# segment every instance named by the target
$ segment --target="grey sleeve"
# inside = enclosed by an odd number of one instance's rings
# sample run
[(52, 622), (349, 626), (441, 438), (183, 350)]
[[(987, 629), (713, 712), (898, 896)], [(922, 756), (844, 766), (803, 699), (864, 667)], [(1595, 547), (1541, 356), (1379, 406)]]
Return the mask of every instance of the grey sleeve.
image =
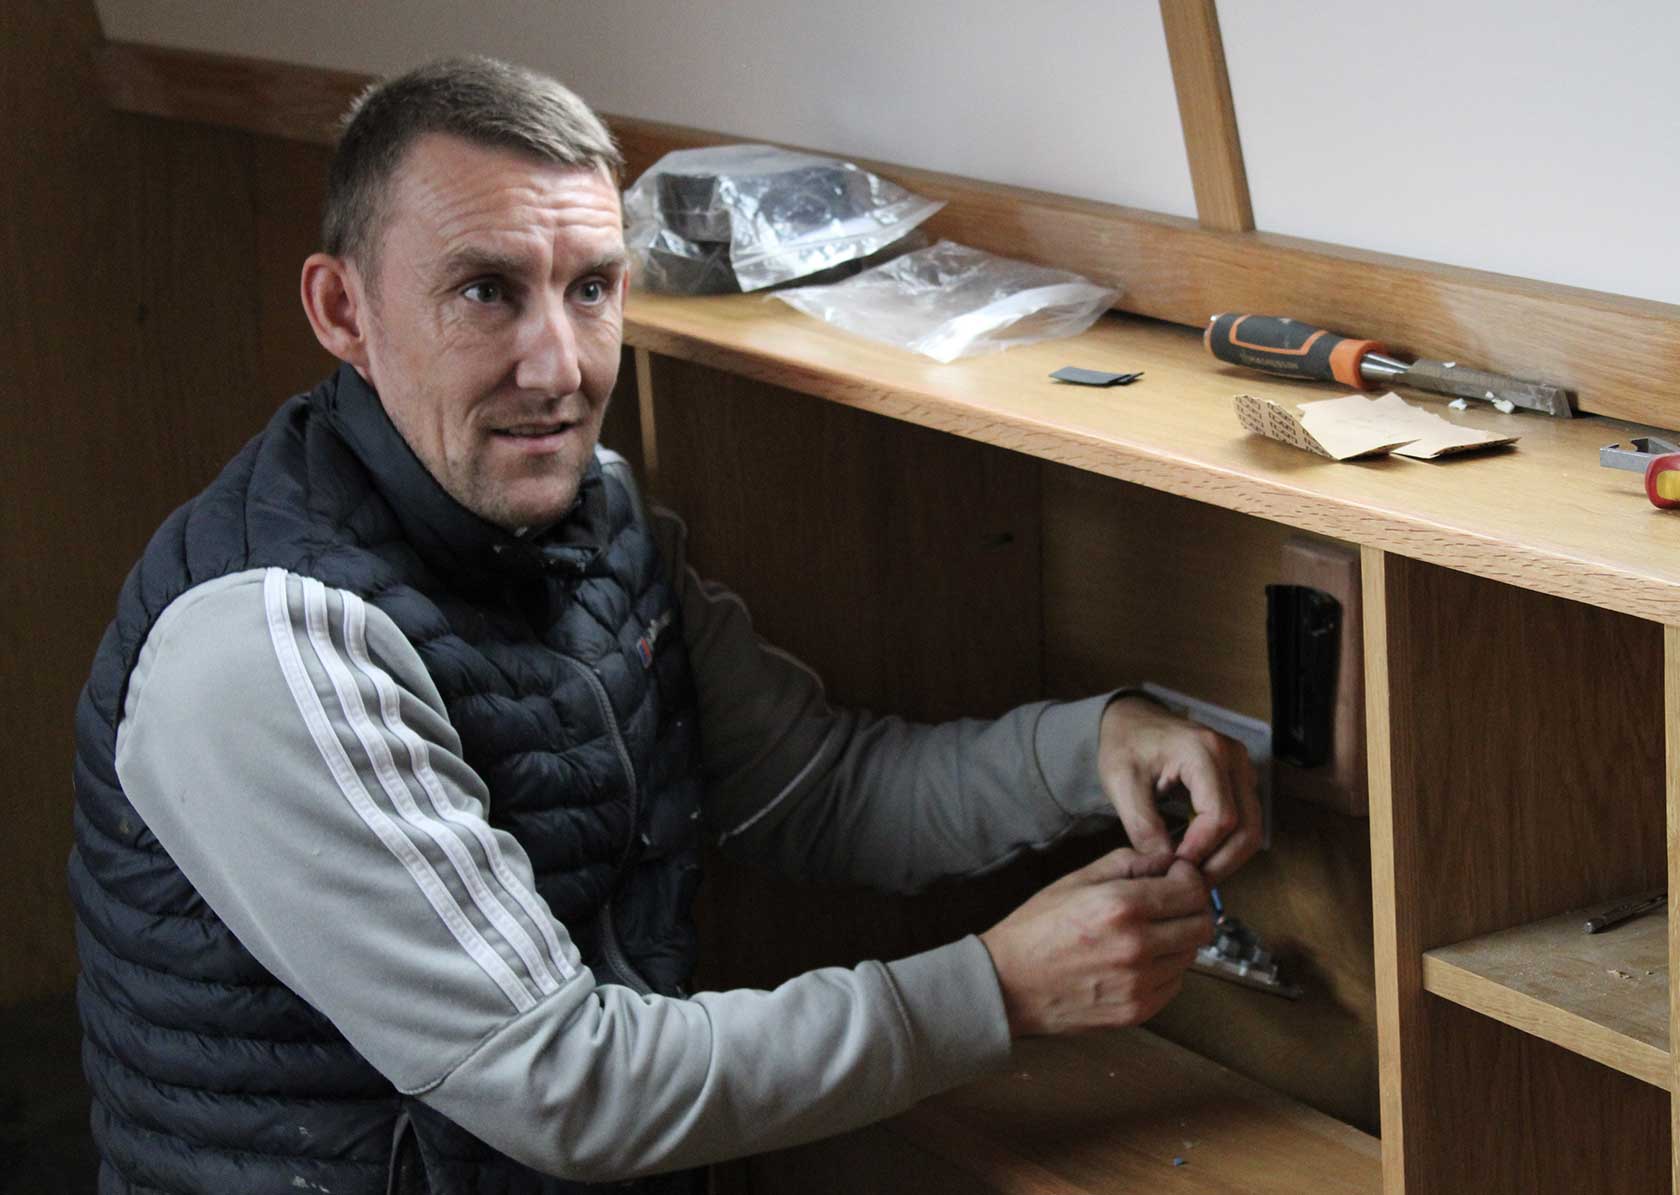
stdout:
[(661, 546), (675, 575), (698, 692), (709, 826), (726, 851), (798, 878), (908, 892), (943, 878), (984, 873), (1027, 849), (1041, 849), (1071, 831), (1111, 824), (1112, 808), (1098, 781), (1098, 725), (1111, 694), (1076, 701), (1028, 703), (994, 720), (962, 720), (928, 726), (829, 706), (819, 679), (802, 663), (759, 639), (742, 600), (720, 586), (701, 580), (685, 560), (681, 521), (662, 511), (655, 518)]
[(1005, 1022), (988, 954), (973, 938), (900, 961), (807, 973), (770, 992), (738, 991), (667, 1000), (597, 983), (535, 890), (529, 861), (517, 841), (487, 824), (483, 782), (461, 759), (459, 741), (414, 649), (379, 610), (312, 580), (269, 569), (223, 578), (179, 597), (153, 627), (134, 671), (118, 736), (117, 772), (133, 805), (197, 890), (261, 963), (328, 1017), (381, 1073), (504, 1152), (548, 1173), (597, 1182), (783, 1146), (863, 1124), (999, 1065), (1009, 1056)]

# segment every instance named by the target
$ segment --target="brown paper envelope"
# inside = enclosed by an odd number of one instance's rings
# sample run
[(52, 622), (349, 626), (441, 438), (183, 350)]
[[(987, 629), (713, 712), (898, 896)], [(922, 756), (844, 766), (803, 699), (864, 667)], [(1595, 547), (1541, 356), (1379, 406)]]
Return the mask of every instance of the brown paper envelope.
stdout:
[[(1359, 414), (1351, 409), (1343, 416), (1334, 415), (1309, 428), (1299, 416), (1274, 400), (1262, 400), (1249, 395), (1237, 395), (1234, 401), (1239, 420), (1248, 430), (1322, 456), (1342, 460), (1385, 452), (1412, 439), (1410, 432), (1397, 433), (1395, 427), (1347, 417)], [(1363, 405), (1364, 400), (1358, 396), (1350, 396)]]
[(1518, 437), (1500, 434), (1456, 423), (1430, 411), (1408, 404), (1396, 394), (1389, 392), (1370, 402), (1371, 409), (1393, 416), (1397, 426), (1405, 426), (1416, 433), (1416, 439), (1394, 450), (1395, 454), (1415, 459), (1433, 459), (1441, 456), (1488, 448), (1515, 442)]

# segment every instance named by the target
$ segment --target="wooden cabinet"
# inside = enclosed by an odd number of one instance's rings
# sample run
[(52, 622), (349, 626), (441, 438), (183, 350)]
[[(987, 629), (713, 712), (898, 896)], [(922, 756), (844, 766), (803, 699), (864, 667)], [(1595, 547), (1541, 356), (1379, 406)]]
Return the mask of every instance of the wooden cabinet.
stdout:
[[(1065, 1192), (1323, 1190), (1571, 1192), (1665, 1191), (1673, 1185), (1668, 918), (1658, 915), (1591, 938), (1579, 929), (1589, 906), (1664, 886), (1673, 863), (1676, 715), (1664, 707), (1680, 695), (1680, 523), (1647, 505), (1633, 476), (1599, 469), (1595, 452), (1631, 430), (1602, 418), (1563, 421), (1477, 410), (1474, 421), (1521, 437), (1515, 448), (1476, 459), (1334, 463), (1243, 433), (1230, 406), (1237, 392), (1299, 401), (1303, 385), (1235, 372), (1208, 360), (1191, 330), (1115, 315), (1082, 337), (943, 367), (839, 333), (759, 298), (635, 298), (627, 331), (639, 364), (646, 463), (660, 489), (661, 435), (681, 423), (686, 391), (710, 376), (746, 379), (890, 417), (922, 445), (926, 428), (1250, 516), (1238, 533), (1245, 543), (1305, 531), (1359, 545), (1362, 554), (1372, 930), (1382, 1139), (1378, 1142), (1141, 1031), (1083, 1043), (1027, 1042), (1015, 1071), (865, 1132), (759, 1163), (752, 1190), (890, 1188)], [(737, 425), (734, 454), (791, 453), (830, 479), (916, 468), (890, 436), (758, 445)], [(962, 513), (1044, 497), (1018, 472), (989, 487), (953, 486), (937, 539), (957, 542)], [(1063, 363), (1145, 371), (1145, 383), (1122, 390), (1088, 390), (1054, 384), (1046, 375)], [(975, 681), (994, 703), (1031, 695), (1032, 662)], [(1077, 584), (1078, 566), (1047, 559), (1039, 584), (1021, 583), (1043, 603)], [(1147, 551), (1184, 565), (1199, 549), (1164, 539)], [(1003, 621), (1034, 612), (1019, 595), (992, 611)], [(798, 546), (813, 568), (827, 564), (820, 535)], [(1053, 527), (1023, 531), (1033, 551), (1056, 539)], [(1045, 649), (1036, 675), (1054, 673), (1054, 651)], [(892, 651), (893, 618), (874, 626)], [(983, 565), (953, 562), (961, 580)]]

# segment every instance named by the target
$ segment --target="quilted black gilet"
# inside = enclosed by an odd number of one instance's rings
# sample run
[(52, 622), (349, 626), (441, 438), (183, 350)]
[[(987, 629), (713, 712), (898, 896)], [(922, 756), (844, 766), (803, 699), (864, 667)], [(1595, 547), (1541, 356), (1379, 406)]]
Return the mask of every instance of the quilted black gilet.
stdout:
[[(114, 767), (116, 734), (130, 673), (151, 626), (173, 600), (196, 585), (243, 570), (276, 566), (356, 593), (388, 615), (418, 651), (461, 738), (465, 759), (488, 784), (490, 823), (514, 835), (531, 858), (538, 889), (600, 980), (679, 995), (695, 963), (691, 906), (698, 875), (699, 782), (693, 693), (673, 591), (630, 489), (592, 460), (570, 515), (546, 534), (523, 540), (490, 525), (455, 503), (420, 465), (358, 373), (346, 366), (311, 393), (289, 400), (207, 489), (164, 522), (127, 580), (77, 709), (75, 840), (69, 867), (81, 965), (78, 989), (103, 1195), (121, 1192), (378, 1195), (390, 1189), (489, 1195), (547, 1195), (588, 1188), (533, 1173), (397, 1091), (319, 1014), (258, 964), (185, 879), (124, 795)], [(633, 1183), (647, 1190), (695, 1190), (693, 1174)]]

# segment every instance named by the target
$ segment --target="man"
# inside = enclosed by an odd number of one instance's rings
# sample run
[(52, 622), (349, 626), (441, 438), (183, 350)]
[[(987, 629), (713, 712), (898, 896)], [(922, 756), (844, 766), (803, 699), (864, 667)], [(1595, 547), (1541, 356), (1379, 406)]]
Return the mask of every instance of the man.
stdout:
[[(831, 710), (811, 675), (755, 639), (741, 607), (682, 568), (680, 534), (658, 542), (621, 463), (595, 445), (618, 362), (627, 279), (612, 141), (591, 112), (553, 81), (483, 60), (440, 62), (373, 90), (354, 111), (331, 169), (322, 251), (303, 265), (302, 301), (319, 341), (345, 364), (311, 394), (292, 399), (208, 489), (166, 521), (129, 580), (78, 710), (77, 845), (70, 864), (83, 968), (80, 994), (104, 1192), (546, 1192), (643, 1175), (646, 1190), (694, 1190), (698, 1165), (848, 1129), (1004, 1063), (1011, 1036), (1139, 1023), (1167, 1002), (1210, 927), (1206, 891), (1256, 849), (1254, 778), (1240, 749), (1134, 698), (1029, 706), (995, 722), (923, 727)], [(689, 914), (702, 829), (733, 852), (808, 877), (906, 889), (984, 869), (1113, 805), (1134, 844), (1050, 886), (985, 934), (907, 959), (802, 975), (773, 992), (683, 993), (695, 952)], [(1175, 852), (1153, 807), (1157, 789), (1184, 783), (1199, 811)]]

